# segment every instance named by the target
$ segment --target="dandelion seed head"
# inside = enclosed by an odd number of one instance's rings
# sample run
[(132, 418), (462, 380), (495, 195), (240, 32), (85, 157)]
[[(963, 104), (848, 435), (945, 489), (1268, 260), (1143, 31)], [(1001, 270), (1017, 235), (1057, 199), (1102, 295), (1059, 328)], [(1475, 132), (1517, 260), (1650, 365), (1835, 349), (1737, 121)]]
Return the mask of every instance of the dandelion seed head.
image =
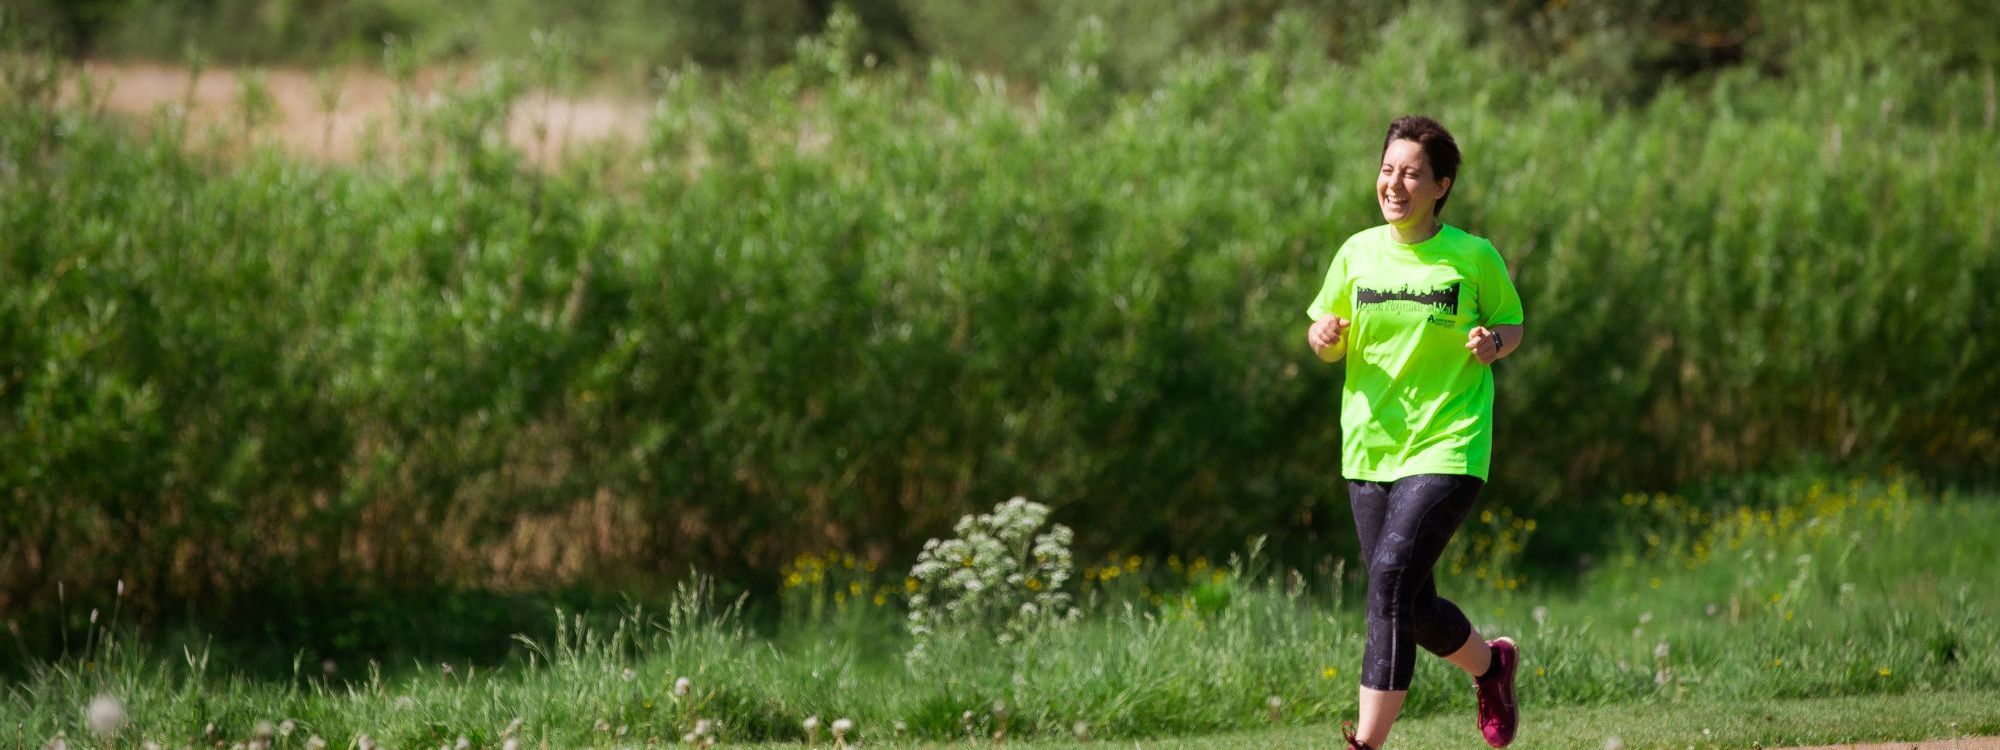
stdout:
[(821, 723), (818, 715), (812, 715), (805, 718), (802, 724), (804, 729), (809, 733), (813, 733), (817, 731)]
[(279, 723), (277, 729), (280, 736), (289, 737), (296, 729), (296, 725), (293, 719), (288, 718)]
[(126, 715), (120, 701), (108, 694), (100, 694), (89, 703), (86, 715), (91, 730), (101, 737), (108, 737), (117, 733), (125, 723)]
[(691, 691), (691, 680), (686, 677), (681, 677), (676, 679), (673, 685), (672, 691), (675, 696), (687, 696)]
[(622, 675), (622, 680), (626, 682), (631, 682), (636, 678), (637, 674), (635, 670), (628, 667), (623, 670)]
[(309, 736), (305, 746), (307, 750), (326, 750), (327, 745), (326, 741), (317, 735)]
[(831, 726), (833, 732), (836, 738), (841, 738), (852, 731), (854, 725), (853, 720), (846, 718), (835, 719)]

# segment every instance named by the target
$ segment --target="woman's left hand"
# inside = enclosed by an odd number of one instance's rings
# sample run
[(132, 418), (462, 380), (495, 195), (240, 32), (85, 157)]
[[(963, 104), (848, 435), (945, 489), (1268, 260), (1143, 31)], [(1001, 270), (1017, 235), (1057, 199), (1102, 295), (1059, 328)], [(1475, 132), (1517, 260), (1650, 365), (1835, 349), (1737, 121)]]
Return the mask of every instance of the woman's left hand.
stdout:
[(1473, 328), (1469, 333), (1466, 347), (1481, 363), (1490, 365), (1500, 358), (1502, 342), (1496, 332), (1483, 326)]

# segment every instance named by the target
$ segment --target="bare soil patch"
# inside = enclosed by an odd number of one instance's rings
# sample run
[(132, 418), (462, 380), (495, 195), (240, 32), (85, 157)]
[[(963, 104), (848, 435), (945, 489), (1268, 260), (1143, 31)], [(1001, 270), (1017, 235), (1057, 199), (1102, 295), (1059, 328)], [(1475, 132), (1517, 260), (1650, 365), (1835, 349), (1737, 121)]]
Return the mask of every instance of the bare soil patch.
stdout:
[[(270, 123), (252, 132), (256, 138), (272, 141), (291, 153), (324, 161), (348, 163), (361, 158), (371, 128), (384, 145), (394, 144), (396, 82), (378, 71), (362, 68), (338, 69), (325, 74), (299, 69), (272, 68), (261, 71), (276, 111)], [(187, 105), (193, 126), (241, 127), (242, 111), (239, 104), (245, 70), (224, 68), (209, 69), (193, 82), (185, 67), (158, 64), (92, 61), (83, 64), (97, 86), (104, 110), (136, 118), (149, 117), (164, 108), (171, 111)], [(640, 102), (606, 96), (558, 97), (531, 90), (516, 102), (505, 132), (509, 141), (537, 163), (547, 163), (580, 146), (616, 141), (634, 142), (642, 135), (649, 108)], [(435, 106), (449, 87), (470, 85), (472, 74), (426, 70), (415, 77), (409, 93), (419, 109)], [(66, 96), (74, 101), (76, 76), (72, 75)]]
[(1878, 743), (1829, 745), (1804, 748), (1786, 748), (1781, 750), (2000, 750), (2000, 737), (1978, 737), (1935, 740)]

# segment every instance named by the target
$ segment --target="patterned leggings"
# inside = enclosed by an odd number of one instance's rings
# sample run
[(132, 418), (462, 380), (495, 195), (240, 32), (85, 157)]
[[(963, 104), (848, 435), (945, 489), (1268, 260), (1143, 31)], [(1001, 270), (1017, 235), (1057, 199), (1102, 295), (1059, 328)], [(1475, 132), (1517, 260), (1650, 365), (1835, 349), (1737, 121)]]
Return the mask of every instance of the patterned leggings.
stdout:
[(1408, 690), (1414, 668), (1416, 646), (1443, 657), (1457, 651), (1473, 633), (1471, 623), (1455, 604), (1438, 596), (1432, 571), (1443, 550), (1471, 508), (1484, 482), (1474, 477), (1461, 475), (1412, 475), (1389, 483), (1349, 481), (1350, 498), (1367, 576), (1367, 635), (1361, 679), (1363, 687), (1386, 691)]

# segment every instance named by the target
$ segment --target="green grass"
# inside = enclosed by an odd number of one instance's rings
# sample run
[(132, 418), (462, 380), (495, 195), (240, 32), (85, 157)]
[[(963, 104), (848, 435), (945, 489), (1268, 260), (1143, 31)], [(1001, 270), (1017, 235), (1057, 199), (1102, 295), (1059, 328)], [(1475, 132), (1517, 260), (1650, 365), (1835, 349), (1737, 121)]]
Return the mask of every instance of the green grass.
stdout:
[[(291, 680), (248, 680), (201, 654), (150, 653), (101, 629), (80, 636), (71, 658), (35, 663), (28, 676), (0, 691), (0, 721), (36, 743), (60, 732), (81, 736), (81, 707), (98, 693), (119, 696), (143, 733), (178, 743), (214, 724), (222, 738), (244, 737), (259, 720), (293, 719), (303, 731), (341, 742), (365, 733), (392, 746), (431, 746), (461, 735), (490, 746), (517, 717), (526, 736), (562, 747), (674, 741), (699, 717), (717, 720), (729, 742), (801, 741), (804, 716), (849, 717), (876, 732), (902, 721), (912, 739), (944, 740), (972, 731), (983, 736), (1003, 728), (1014, 738), (1062, 738), (1083, 721), (1096, 737), (1148, 742), (1266, 728), (1273, 698), (1288, 737), (1305, 737), (1353, 714), (1361, 619), (1348, 577), (1312, 591), (1252, 558), (1199, 571), (1128, 560), (1115, 578), (1098, 571), (1080, 591), (1084, 618), (1007, 647), (981, 640), (942, 640), (930, 663), (906, 666), (900, 609), (846, 596), (867, 570), (823, 563), (784, 594), (790, 616), (775, 632), (758, 632), (696, 581), (665, 611), (631, 613), (602, 629), (564, 618), (554, 638), (523, 639), (514, 659), (500, 668), (345, 664), (331, 676), (305, 662)], [(1714, 741), (1937, 735), (1944, 725), (1912, 717), (1962, 720), (1968, 732), (1992, 729), (1991, 686), (2000, 683), (2000, 612), (1989, 598), (1972, 596), (1996, 556), (1993, 535), (1966, 531), (2000, 524), (2000, 506), (1990, 498), (1927, 495), (1896, 478), (1872, 482), (1799, 482), (1767, 504), (1705, 509), (1673, 496), (1627, 497), (1623, 525), (1608, 530), (1632, 541), (1570, 587), (1527, 580), (1491, 551), (1531, 543), (1531, 524), (1499, 515), (1468, 525), (1440, 573), (1443, 587), (1486, 633), (1515, 635), (1525, 647), (1520, 693), (1525, 711), (1547, 719), (1545, 737), (1595, 746), (1608, 734), (1640, 747), (1711, 728)], [(1406, 707), (1412, 738), (1454, 737), (1474, 709), (1463, 677), (1426, 655)], [(1866, 701), (1962, 694), (1963, 714), (1953, 704), (1881, 724), (1845, 719), (1814, 727), (1845, 703), (1788, 703), (1848, 695)], [(1729, 709), (1768, 705), (1773, 724), (1727, 718)], [(670, 689), (681, 676), (694, 686), (685, 698)]]

